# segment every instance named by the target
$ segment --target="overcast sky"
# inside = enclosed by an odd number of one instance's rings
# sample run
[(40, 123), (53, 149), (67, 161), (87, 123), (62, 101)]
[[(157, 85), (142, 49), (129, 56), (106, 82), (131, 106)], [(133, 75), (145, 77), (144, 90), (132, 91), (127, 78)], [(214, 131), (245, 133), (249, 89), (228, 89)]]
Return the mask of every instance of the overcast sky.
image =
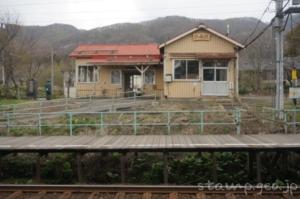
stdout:
[[(236, 17), (255, 17), (259, 18), (271, 0), (0, 0), (0, 12), (8, 12), (18, 14), (20, 22), (24, 25), (46, 25), (54, 23), (61, 23), (70, 24), (82, 29), (88, 29), (123, 22), (138, 22), (171, 15), (177, 15), (195, 18), (215, 19), (222, 19)], [(271, 6), (262, 21), (269, 21), (274, 14), (274, 2)]]

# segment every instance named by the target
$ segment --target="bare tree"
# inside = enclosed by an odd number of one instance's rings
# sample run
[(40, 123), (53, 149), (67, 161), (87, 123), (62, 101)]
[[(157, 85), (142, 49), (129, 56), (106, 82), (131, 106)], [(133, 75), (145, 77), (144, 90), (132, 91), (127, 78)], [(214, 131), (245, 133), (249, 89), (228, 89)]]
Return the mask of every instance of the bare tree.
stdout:
[(272, 35), (271, 30), (263, 35), (258, 39), (244, 51), (244, 59), (247, 59), (249, 64), (253, 70), (253, 75), (254, 75), (253, 79), (255, 82), (255, 88), (256, 92), (260, 92), (262, 89), (263, 70), (267, 68), (273, 68), (269, 66), (272, 64), (272, 58), (274, 55), (274, 51), (272, 39)]
[(0, 17), (0, 61), (3, 67), (4, 77), (5, 77), (4, 88), (5, 95), (8, 97), (11, 96), (10, 90), (9, 88), (11, 84), (13, 85), (16, 91), (16, 96), (17, 94), (18, 86), (15, 67), (16, 69), (16, 62), (18, 61), (18, 57), (15, 53), (17, 49), (15, 44), (16, 44), (15, 40), (20, 30), (20, 26), (18, 22), (18, 19), (12, 15), (8, 13), (1, 16)]

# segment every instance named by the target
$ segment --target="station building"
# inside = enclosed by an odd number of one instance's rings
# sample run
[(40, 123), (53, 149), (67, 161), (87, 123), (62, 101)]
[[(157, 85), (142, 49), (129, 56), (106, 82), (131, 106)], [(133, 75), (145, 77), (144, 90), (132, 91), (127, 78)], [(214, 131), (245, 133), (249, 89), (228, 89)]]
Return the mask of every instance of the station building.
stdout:
[(101, 96), (124, 95), (131, 91), (141, 91), (146, 94), (160, 93), (167, 98), (199, 98), (207, 96), (224, 96), (233, 97), (238, 95), (239, 50), (243, 49), (243, 45), (224, 35), (204, 25), (200, 25), (161, 44), (121, 44), (117, 45), (113, 44), (97, 45), (79, 45), (70, 55), (75, 61), (75, 79), (73, 91), (73, 96), (87, 96), (92, 95)]

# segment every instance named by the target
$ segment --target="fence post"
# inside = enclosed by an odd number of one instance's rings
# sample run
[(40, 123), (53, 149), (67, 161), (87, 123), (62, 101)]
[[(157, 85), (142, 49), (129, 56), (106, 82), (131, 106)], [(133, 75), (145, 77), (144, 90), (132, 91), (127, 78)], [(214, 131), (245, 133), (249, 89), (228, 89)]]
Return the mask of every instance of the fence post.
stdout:
[(11, 105), (13, 106), (13, 114), (15, 114), (16, 110), (16, 105), (15, 104)]
[(263, 116), (262, 119), (262, 123), (265, 124), (265, 119), (264, 121), (265, 113), (265, 109), (266, 108), (262, 107), (262, 112)]
[(7, 113), (7, 135), (9, 135), (10, 131), (10, 115), (11, 114)]
[(282, 111), (284, 115), (284, 131), (286, 135), (288, 132), (288, 126), (287, 121), (288, 123), (287, 118), (287, 116), (288, 112), (286, 111)]
[(240, 131), (241, 119), (241, 110), (238, 108), (236, 108), (235, 113), (236, 119), (235, 117), (236, 129), (237, 135), (240, 135)]
[(38, 113), (38, 122), (39, 136), (43, 135), (42, 134), (41, 121), (41, 113)]
[(92, 95), (90, 95), (89, 98), (89, 110), (91, 110), (92, 100)]
[(66, 96), (65, 101), (65, 111), (68, 111), (68, 98)]
[(111, 112), (115, 111), (114, 110), (114, 105), (115, 101), (114, 103), (115, 99), (115, 96), (113, 95), (112, 99), (111, 108)]
[(42, 113), (42, 101), (40, 101), (39, 104), (39, 112)]
[(296, 110), (293, 110), (293, 132), (295, 135), (296, 131), (296, 121), (297, 123), (296, 118)]
[(204, 129), (204, 113), (202, 110), (200, 113), (200, 133), (203, 133)]
[(167, 119), (168, 123), (167, 124), (168, 130), (168, 134), (170, 134), (171, 128), (171, 123), (170, 125), (171, 121), (171, 114), (168, 110), (167, 115)]
[(103, 112), (100, 112), (100, 133), (103, 134)]
[(134, 96), (134, 105), (136, 109), (136, 92), (135, 91), (133, 92)]
[(134, 134), (137, 135), (137, 113), (138, 112), (134, 111), (134, 115), (132, 116), (134, 116), (133, 120), (134, 118), (133, 124), (134, 130)]
[(72, 127), (73, 129), (72, 120), (72, 112), (70, 112), (68, 113), (69, 117), (69, 130), (70, 136), (73, 136), (73, 131)]

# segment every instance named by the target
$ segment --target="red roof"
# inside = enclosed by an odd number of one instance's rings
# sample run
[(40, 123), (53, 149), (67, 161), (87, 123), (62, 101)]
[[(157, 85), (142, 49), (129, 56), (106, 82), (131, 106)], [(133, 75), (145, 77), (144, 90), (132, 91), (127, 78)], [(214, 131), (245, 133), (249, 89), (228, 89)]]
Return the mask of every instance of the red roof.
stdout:
[(79, 59), (91, 59), (90, 63), (101, 63), (105, 64), (106, 63), (110, 64), (115, 63), (151, 63), (160, 63), (160, 52), (158, 44), (103, 44), (99, 45), (81, 45), (76, 48), (69, 56)]

